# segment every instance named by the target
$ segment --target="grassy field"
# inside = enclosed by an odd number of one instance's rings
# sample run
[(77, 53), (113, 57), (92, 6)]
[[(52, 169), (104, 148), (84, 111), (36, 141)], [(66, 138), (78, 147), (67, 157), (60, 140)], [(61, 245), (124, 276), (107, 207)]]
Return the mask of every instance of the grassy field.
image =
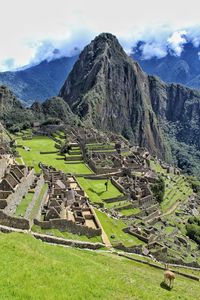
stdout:
[(25, 214), (28, 206), (29, 204), (32, 200), (34, 193), (32, 192), (28, 192), (17, 207), (15, 214), (17, 216), (25, 217), (24, 216)]
[(40, 170), (37, 163), (41, 162), (45, 164), (50, 165), (54, 167), (58, 170), (62, 170), (63, 172), (77, 174), (92, 174), (93, 172), (82, 162), (81, 162), (77, 164), (70, 163), (66, 163), (63, 158), (63, 161), (58, 159), (63, 157), (57, 154), (59, 153), (45, 154), (40, 154), (41, 150), (43, 152), (58, 151), (55, 147), (55, 141), (47, 137), (43, 136), (37, 136), (39, 137), (35, 137), (31, 140), (26, 140), (18, 139), (17, 141), (18, 145), (22, 145), (27, 147), (31, 150), (29, 151), (24, 150), (26, 149), (20, 148), (18, 146), (17, 150), (19, 153), (23, 158), (25, 163), (30, 166), (34, 166), (36, 171), (36, 172), (40, 172)]
[(91, 201), (96, 202), (102, 202), (102, 199), (107, 199), (117, 197), (122, 195), (122, 193), (112, 184), (110, 180), (108, 182), (108, 191), (106, 191), (105, 183), (107, 180), (100, 179), (98, 180), (94, 180), (86, 179), (82, 177), (77, 177), (77, 181), (78, 181), (80, 185), (84, 190), (87, 194)]
[[(104, 230), (108, 236), (109, 239), (112, 245), (114, 246), (120, 243), (122, 243), (126, 246), (140, 245), (144, 243), (137, 238), (132, 235), (123, 232), (123, 229), (128, 226), (121, 220), (114, 219), (109, 217), (104, 213), (96, 209), (95, 211)], [(114, 235), (114, 239), (110, 237)]]
[(10, 234), (0, 234), (0, 255), (1, 259), (0, 274), (1, 279), (0, 284), (0, 299), (3, 300), (67, 300), (83, 300), (85, 299), (90, 300), (95, 299), (110, 300), (114, 299), (119, 300), (179, 300), (195, 300), (199, 299), (200, 288), (199, 283), (177, 275), (174, 288), (170, 291), (162, 287), (163, 271), (106, 253), (99, 253), (92, 251), (88, 251), (49, 245), (43, 243), (27, 235), (14, 233)]

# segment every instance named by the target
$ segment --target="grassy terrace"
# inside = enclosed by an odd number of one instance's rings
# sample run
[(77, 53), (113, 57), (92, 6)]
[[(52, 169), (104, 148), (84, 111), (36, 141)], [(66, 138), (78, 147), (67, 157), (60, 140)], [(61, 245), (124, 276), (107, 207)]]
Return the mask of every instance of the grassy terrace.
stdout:
[(20, 137), (17, 141), (18, 145), (22, 145), (27, 147), (31, 150), (30, 151), (26, 151), (25, 149), (18, 147), (17, 146), (17, 150), (24, 160), (25, 163), (30, 166), (34, 165), (36, 172), (40, 172), (40, 168), (38, 167), (38, 163), (41, 162), (45, 164), (50, 165), (56, 168), (57, 169), (67, 173), (82, 174), (92, 174), (93, 172), (82, 162), (78, 162), (77, 164), (69, 162), (65, 162), (64, 160), (64, 156), (61, 156), (57, 154), (59, 153), (45, 154), (40, 154), (41, 151), (44, 152), (58, 151), (55, 147), (55, 141), (47, 137), (41, 136), (37, 136), (39, 137), (33, 137), (33, 139), (31, 140), (22, 140)]
[[(121, 220), (114, 219), (109, 217), (104, 213), (96, 209), (95, 211), (104, 230), (108, 236), (109, 239), (113, 246), (118, 245), (116, 244), (123, 243), (126, 247), (130, 246), (144, 244), (144, 243), (137, 238), (127, 233), (125, 233), (124, 234), (123, 229), (128, 226)], [(114, 235), (114, 239), (110, 237)]]
[(32, 231), (40, 233), (49, 235), (53, 235), (59, 237), (71, 240), (85, 241), (87, 242), (98, 243), (98, 242), (102, 243), (102, 241), (101, 236), (97, 236), (95, 237), (89, 238), (86, 236), (81, 235), (73, 234), (69, 232), (62, 232), (57, 229), (42, 229), (38, 226), (37, 225), (33, 225), (31, 229)]
[(182, 175), (167, 174), (166, 170), (161, 167), (160, 164), (156, 163), (153, 161), (151, 161), (151, 167), (157, 172), (161, 173), (163, 178), (165, 182), (165, 192), (164, 199), (161, 205), (161, 208), (164, 213), (168, 211), (171, 207), (177, 203), (177, 201), (185, 201), (192, 194), (192, 190), (189, 186), (186, 178)]
[(126, 216), (130, 216), (130, 215), (139, 213), (141, 210), (138, 208), (133, 208), (129, 209), (124, 209), (120, 211), (120, 213)]
[(85, 191), (92, 202), (98, 202), (100, 203), (104, 201), (101, 199), (107, 199), (117, 197), (122, 195), (120, 191), (112, 184), (110, 180), (108, 182), (108, 191), (106, 191), (105, 182), (108, 180), (100, 180), (102, 179), (96, 180), (86, 179), (82, 177), (78, 178), (77, 176), (77, 180), (80, 185), (84, 190)]
[(48, 188), (48, 184), (46, 182), (42, 188), (38, 197), (35, 202), (31, 212), (30, 215), (30, 219), (33, 220), (37, 215), (41, 202), (43, 199), (44, 195)]
[(115, 150), (115, 145), (114, 143), (106, 144), (98, 143), (94, 143), (96, 144), (87, 144), (86, 147), (90, 150), (94, 150), (99, 149), (101, 148), (102, 150), (106, 149)]
[(177, 275), (174, 287), (170, 292), (160, 286), (163, 279), (163, 271), (120, 257), (110, 254), (49, 245), (41, 242), (28, 235), (14, 233), (6, 234), (0, 233), (0, 247), (1, 264), (0, 273), (1, 279), (0, 283), (1, 295), (1, 300), (21, 300), (25, 299), (36, 300), (53, 300), (57, 299), (61, 300), (96, 299), (109, 300), (113, 299), (120, 300), (124, 299), (129, 300), (178, 300), (176, 299), (187, 300), (191, 299), (195, 300), (199, 299), (199, 282), (194, 281)]
[(28, 207), (28, 206), (32, 200), (34, 193), (35, 192), (28, 192), (22, 200), (18, 206), (15, 213), (15, 216), (20, 217), (18, 216), (24, 217), (25, 214)]

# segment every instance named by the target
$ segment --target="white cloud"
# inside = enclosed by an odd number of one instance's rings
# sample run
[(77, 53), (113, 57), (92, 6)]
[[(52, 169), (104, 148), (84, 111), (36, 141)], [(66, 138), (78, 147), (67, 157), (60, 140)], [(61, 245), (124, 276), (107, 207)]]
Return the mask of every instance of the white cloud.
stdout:
[[(151, 50), (159, 56), (163, 56), (166, 50), (163, 41), (166, 42), (173, 32), (178, 32), (183, 29), (190, 28), (195, 25), (199, 25), (199, 13), (200, 3), (196, 0), (190, 0), (189, 2), (178, 0), (170, 0), (166, 1), (154, 0), (149, 1), (127, 0), (122, 1), (110, 0), (102, 0), (100, 1), (88, 0), (5, 0), (0, 0), (1, 9), (0, 28), (1, 45), (0, 50), (0, 70), (12, 69), (18, 67), (31, 63), (35, 63), (46, 58), (51, 59), (53, 48), (57, 48), (61, 51), (59, 55), (69, 55), (75, 46), (81, 48), (89, 42), (93, 37), (101, 32), (110, 32), (116, 35), (123, 44), (125, 49), (129, 50), (141, 37), (150, 42), (145, 50), (146, 55), (150, 55)], [(193, 41), (196, 46), (200, 41), (200, 36), (199, 27), (195, 26), (195, 32), (187, 30), (188, 34), (191, 33)], [(177, 37), (171, 37), (170, 47), (174, 47), (176, 53), (180, 53), (182, 45), (182, 40), (177, 43), (173, 40)]]
[(184, 29), (183, 31), (174, 32), (171, 36), (172, 37), (169, 37), (167, 41), (168, 43), (168, 47), (174, 52), (176, 56), (180, 56), (182, 52), (183, 48), (183, 46), (187, 41), (187, 37), (186, 39), (187, 33)]

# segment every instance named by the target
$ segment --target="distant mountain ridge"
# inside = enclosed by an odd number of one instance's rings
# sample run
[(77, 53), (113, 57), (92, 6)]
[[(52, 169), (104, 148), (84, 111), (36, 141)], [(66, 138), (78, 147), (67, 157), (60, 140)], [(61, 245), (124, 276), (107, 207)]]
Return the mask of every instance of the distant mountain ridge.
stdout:
[(167, 55), (163, 58), (159, 58), (153, 57), (149, 59), (145, 59), (143, 55), (142, 47), (144, 46), (145, 42), (140, 41), (133, 49), (132, 57), (140, 64), (143, 70), (147, 73), (151, 75), (155, 75), (159, 77), (164, 81), (170, 83), (180, 83), (189, 87), (200, 89), (200, 46), (196, 47), (190, 42), (183, 45), (183, 50), (180, 56), (176, 56), (169, 50)]
[(67, 76), (71, 70), (77, 58), (76, 56), (72, 57), (65, 57), (50, 61), (44, 61), (39, 64), (20, 71), (10, 72), (0, 72), (0, 85), (5, 85), (14, 92), (17, 97), (24, 102), (30, 104), (37, 100), (41, 102), (53, 96), (57, 95)]
[[(57, 95), (63, 84), (78, 58), (78, 56), (74, 56), (72, 57), (65, 57), (49, 61), (44, 61), (37, 65), (23, 69), (23, 70), (12, 72), (0, 72), (0, 84), (8, 86), (16, 95), (23, 102), (30, 104), (36, 101), (42, 102), (47, 99)], [(148, 74), (158, 76), (164, 81), (170, 83), (179, 83), (193, 88), (200, 89), (200, 58), (199, 60), (200, 47), (195, 47), (190, 43), (184, 44), (184, 49), (180, 57), (175, 56), (169, 52), (165, 57), (158, 59), (159, 58), (144, 59), (142, 53), (141, 47), (144, 42), (138, 42), (137, 46), (133, 48), (132, 58), (139, 63), (143, 70)]]

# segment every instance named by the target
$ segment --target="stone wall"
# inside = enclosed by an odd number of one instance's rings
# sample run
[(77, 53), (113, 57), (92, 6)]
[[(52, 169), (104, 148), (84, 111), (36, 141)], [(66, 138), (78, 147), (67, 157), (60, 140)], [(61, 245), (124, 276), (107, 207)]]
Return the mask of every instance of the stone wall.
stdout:
[(27, 193), (34, 180), (35, 176), (34, 175), (34, 169), (30, 170), (28, 175), (27, 176), (22, 178), (21, 182), (17, 185), (15, 192), (11, 194), (10, 195), (7, 199), (7, 204), (9, 204), (5, 207), (4, 211), (6, 214), (11, 215), (15, 213), (17, 207), (21, 201), (23, 196)]
[(133, 231), (129, 228), (125, 228), (123, 231), (126, 233), (128, 233), (136, 237), (142, 241), (146, 243), (148, 243), (148, 238), (143, 236), (143, 235), (140, 234)]
[(120, 168), (103, 168), (96, 166), (95, 162), (91, 159), (87, 162), (87, 163), (94, 173), (99, 174), (105, 174), (114, 173), (118, 172)]
[(0, 224), (6, 226), (10, 227), (17, 228), (25, 230), (29, 230), (30, 229), (30, 225), (28, 220), (20, 218), (14, 217), (9, 216), (6, 214), (1, 210), (0, 211)]
[[(112, 198), (106, 199), (101, 199), (106, 203), (112, 203), (122, 201), (127, 200), (127, 197), (125, 195), (121, 195), (123, 196), (120, 196)], [(123, 211), (123, 208), (122, 209)]]
[(160, 212), (161, 211), (157, 210), (151, 213), (151, 214), (144, 218), (145, 223), (146, 222), (151, 220), (152, 219), (156, 218), (160, 216)]
[(8, 165), (8, 160), (7, 159), (3, 157), (4, 158), (0, 158), (0, 179), (3, 177)]
[(99, 249), (105, 245), (101, 243), (100, 243), (81, 242), (81, 241), (68, 240), (61, 238), (46, 235), (36, 234), (38, 233), (33, 233), (33, 236), (38, 239), (40, 239), (45, 242), (62, 245), (66, 245), (68, 246), (80, 248), (85, 249), (90, 249), (94, 250)]
[(57, 229), (61, 231), (66, 231), (70, 232), (74, 234), (86, 235), (88, 237), (92, 237), (101, 235), (102, 231), (101, 232), (101, 228), (94, 229), (86, 226), (79, 225), (72, 221), (64, 219), (56, 219), (48, 221), (40, 221), (36, 219), (34, 219), (34, 224), (39, 226), (43, 229)]
[(153, 203), (154, 205), (154, 200), (153, 195), (148, 195), (144, 197), (140, 199), (139, 200), (140, 207), (141, 206), (147, 207), (152, 205)]
[[(0, 209), (4, 209), (7, 205), (7, 201), (2, 199), (0, 199)], [(8, 193), (9, 193), (9, 192), (8, 191)]]
[(59, 152), (57, 151), (40, 151), (40, 154), (44, 154), (42, 155), (49, 154), (55, 154)]
[(111, 180), (112, 184), (121, 192), (124, 194), (126, 194), (126, 192), (122, 185), (120, 185), (112, 176)]
[(138, 254), (142, 255), (143, 250), (143, 246), (142, 245), (134, 246), (127, 247), (125, 246), (121, 243), (120, 243), (115, 246), (113, 247), (115, 248), (122, 251), (132, 253)]
[(79, 161), (83, 160), (83, 156), (82, 155), (79, 155), (75, 156), (65, 156), (64, 160), (65, 158), (65, 161), (77, 161), (77, 160)]

